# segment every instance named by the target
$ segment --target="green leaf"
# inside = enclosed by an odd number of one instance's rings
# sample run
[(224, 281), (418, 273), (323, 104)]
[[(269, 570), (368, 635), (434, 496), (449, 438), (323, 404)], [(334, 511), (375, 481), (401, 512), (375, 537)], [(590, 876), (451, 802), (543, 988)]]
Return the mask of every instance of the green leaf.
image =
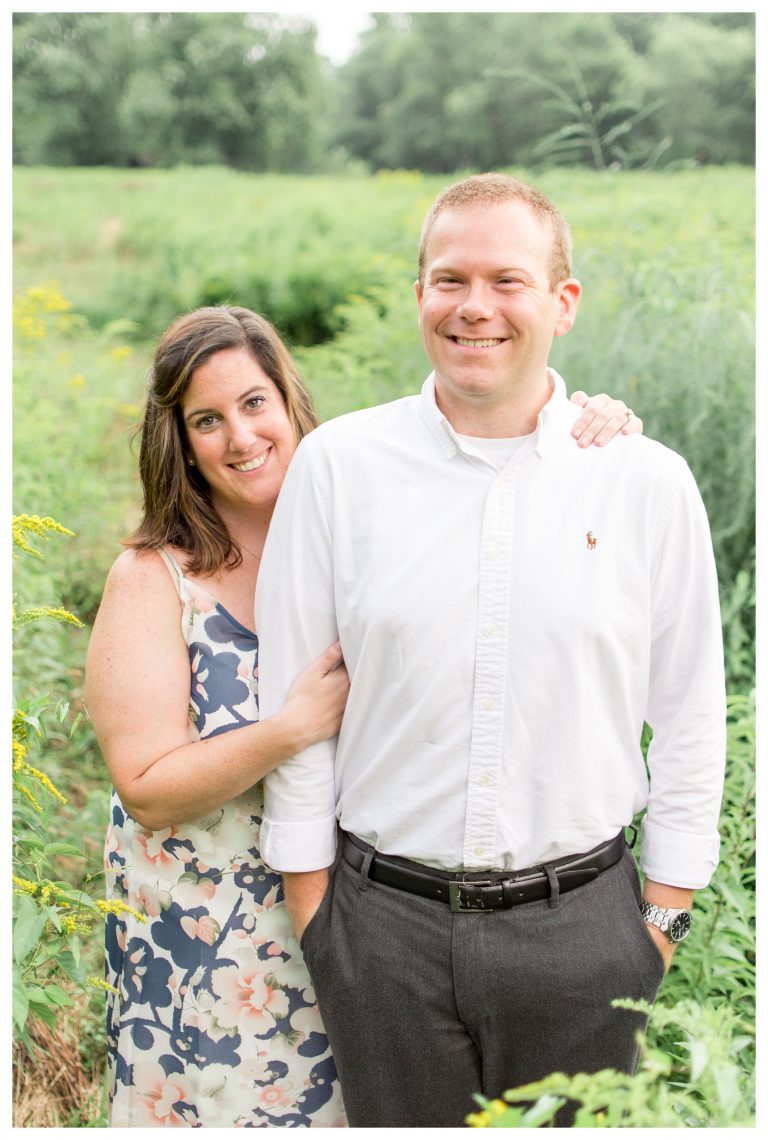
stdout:
[(13, 926), (13, 955), (15, 963), (21, 963), (34, 951), (38, 944), (47, 919), (47, 912), (39, 910), (31, 898), (25, 895), (18, 898), (17, 916)]
[(79, 959), (79, 947), (77, 959), (68, 951), (64, 951), (57, 957), (57, 963), (60, 970), (67, 976), (80, 985), (84, 984), (85, 972), (84, 966)]
[(48, 1000), (46, 996), (46, 989), (38, 984), (27, 984), (26, 989), (27, 997), (30, 1005), (44, 1005), (48, 1004)]
[(48, 1004), (32, 1005), (29, 1012), (34, 1013), (35, 1017), (42, 1021), (50, 1027), (55, 1027), (58, 1014), (58, 1010), (56, 1006)]
[(72, 998), (62, 987), (55, 983), (51, 983), (45, 987), (45, 993), (48, 1001), (61, 1008), (67, 1007), (73, 1004)]
[(13, 1021), (19, 1033), (23, 1031), (26, 1024), (29, 1008), (29, 1000), (26, 988), (22, 979), (18, 971), (14, 970), (13, 983), (12, 1005)]
[(45, 856), (69, 854), (83, 856), (83, 851), (78, 847), (71, 844), (59, 842), (55, 842), (46, 845), (44, 849)]

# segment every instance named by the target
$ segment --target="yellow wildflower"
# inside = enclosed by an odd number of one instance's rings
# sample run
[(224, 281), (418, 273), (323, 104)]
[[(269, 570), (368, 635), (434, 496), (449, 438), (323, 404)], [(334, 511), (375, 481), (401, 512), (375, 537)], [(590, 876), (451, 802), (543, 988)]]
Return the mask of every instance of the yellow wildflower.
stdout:
[(484, 1110), (477, 1113), (469, 1114), (465, 1119), (466, 1124), (472, 1127), (490, 1127), (491, 1115), (488, 1111)]
[(112, 358), (118, 361), (128, 359), (133, 355), (133, 351), (131, 347), (127, 345), (120, 345), (111, 349), (110, 354)]
[(17, 781), (13, 783), (17, 790), (27, 798), (34, 810), (42, 813), (42, 808), (39, 802), (30, 790), (24, 785)]
[(82, 373), (75, 374), (69, 379), (68, 384), (69, 388), (73, 391), (80, 391), (85, 387), (86, 379)]
[(142, 914), (133, 908), (117, 900), (96, 900), (96, 904), (103, 914), (113, 914), (118, 916), (124, 913), (130, 914), (143, 924), (147, 922), (146, 916)]
[(25, 293), (14, 298), (12, 322), (23, 339), (42, 339), (45, 335), (46, 329), (44, 317), (48, 314), (68, 313), (70, 306), (55, 282), (30, 287)]
[(82, 621), (69, 611), (61, 607), (43, 606), (45, 607), (31, 607), (18, 614), (14, 612), (13, 621), (15, 626), (24, 625), (47, 618), (72, 624), (80, 628), (84, 627)]
[(87, 983), (93, 987), (101, 989), (118, 996), (120, 995), (120, 991), (116, 987), (97, 977), (91, 976), (86, 979)]
[(47, 312), (62, 312), (70, 309), (70, 304), (61, 293), (56, 282), (53, 281), (29, 288), (24, 296), (32, 303)]
[(19, 772), (22, 768), (27, 752), (25, 745), (18, 739), (13, 738), (12, 742), (13, 772)]
[(12, 875), (12, 880), (16, 885), (21, 893), (25, 893), (34, 897), (38, 888), (38, 884), (32, 881), (24, 879), (16, 875)]
[(32, 534), (47, 540), (49, 537), (48, 530), (70, 536), (74, 536), (74, 532), (63, 526), (50, 517), (42, 517), (35, 515), (20, 514), (12, 516), (12, 533), (13, 543), (21, 549), (40, 558), (44, 557), (41, 553), (32, 547), (27, 540), (27, 536)]
[(68, 936), (79, 933), (90, 934), (92, 930), (92, 920), (83, 915), (65, 916), (61, 919), (62, 932)]
[(23, 774), (32, 776), (35, 779), (61, 803), (66, 804), (67, 800), (59, 791), (47, 775), (39, 770), (26, 763), (23, 765)]

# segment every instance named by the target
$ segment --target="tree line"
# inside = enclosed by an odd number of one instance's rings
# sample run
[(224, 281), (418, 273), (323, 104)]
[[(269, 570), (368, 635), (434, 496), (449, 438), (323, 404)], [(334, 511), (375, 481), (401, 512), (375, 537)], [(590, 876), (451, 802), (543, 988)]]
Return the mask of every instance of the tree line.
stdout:
[(582, 165), (593, 168), (668, 168), (683, 164), (754, 163), (755, 154), (755, 16), (750, 13), (378, 13), (349, 61), (337, 68), (317, 52), (315, 27), (308, 18), (267, 14), (173, 13), (15, 13), (13, 20), (13, 159), (23, 165), (166, 167), (187, 164), (221, 164), (248, 171), (298, 173), (411, 168), (436, 173), (510, 166)]

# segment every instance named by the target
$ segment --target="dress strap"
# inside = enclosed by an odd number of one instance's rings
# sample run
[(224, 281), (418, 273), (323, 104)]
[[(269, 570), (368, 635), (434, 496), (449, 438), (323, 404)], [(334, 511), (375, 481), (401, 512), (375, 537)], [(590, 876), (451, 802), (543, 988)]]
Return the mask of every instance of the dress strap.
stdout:
[(174, 579), (180, 598), (184, 599), (184, 591), (183, 589), (184, 575), (182, 568), (173, 556), (164, 548), (159, 548), (158, 553), (165, 563), (172, 578)]

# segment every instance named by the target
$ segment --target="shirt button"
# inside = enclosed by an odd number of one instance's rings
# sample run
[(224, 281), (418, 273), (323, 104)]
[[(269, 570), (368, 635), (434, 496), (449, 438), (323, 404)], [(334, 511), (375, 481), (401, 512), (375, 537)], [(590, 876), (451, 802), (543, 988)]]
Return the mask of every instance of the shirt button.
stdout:
[(500, 548), (496, 545), (488, 547), (487, 554), (490, 559), (497, 559), (500, 554)]
[(478, 783), (481, 785), (486, 786), (492, 782), (490, 777), (487, 773), (483, 773), (478, 779)]
[(497, 634), (498, 628), (496, 624), (492, 622), (488, 622), (484, 627), (483, 631), (486, 637), (491, 637)]
[(477, 856), (481, 856), (485, 854), (485, 848), (482, 846), (476, 846), (473, 853)]
[(496, 707), (496, 703), (493, 698), (484, 698), (481, 702), (481, 707), (485, 710), (491, 710)]

